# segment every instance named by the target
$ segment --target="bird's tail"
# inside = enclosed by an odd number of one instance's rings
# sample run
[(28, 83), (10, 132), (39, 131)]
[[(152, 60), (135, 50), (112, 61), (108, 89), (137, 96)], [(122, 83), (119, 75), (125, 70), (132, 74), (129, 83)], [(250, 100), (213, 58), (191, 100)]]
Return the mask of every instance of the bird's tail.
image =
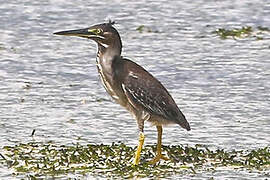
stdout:
[(188, 131), (192, 130), (191, 129), (190, 126), (183, 113), (180, 111), (180, 116), (178, 122), (178, 123), (180, 126)]

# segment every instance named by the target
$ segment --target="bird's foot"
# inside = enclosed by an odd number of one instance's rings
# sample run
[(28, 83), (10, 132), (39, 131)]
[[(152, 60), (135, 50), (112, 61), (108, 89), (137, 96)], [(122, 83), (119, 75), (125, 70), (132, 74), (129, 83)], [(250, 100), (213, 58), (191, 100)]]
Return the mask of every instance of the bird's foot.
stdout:
[(159, 159), (162, 159), (166, 161), (170, 159), (167, 157), (166, 157), (160, 153), (156, 153), (158, 154), (150, 161), (149, 160), (149, 164), (155, 164), (159, 161), (161, 160)]
[(143, 143), (144, 145), (144, 140), (145, 138), (143, 133), (141, 131), (139, 138), (139, 142), (136, 153), (135, 152), (135, 157), (133, 162), (133, 166), (135, 166), (139, 164), (140, 158), (140, 154), (142, 149)]
[(138, 152), (136, 152), (135, 157), (133, 161), (133, 164), (131, 165), (136, 166), (139, 164), (140, 160), (140, 154), (139, 156)]

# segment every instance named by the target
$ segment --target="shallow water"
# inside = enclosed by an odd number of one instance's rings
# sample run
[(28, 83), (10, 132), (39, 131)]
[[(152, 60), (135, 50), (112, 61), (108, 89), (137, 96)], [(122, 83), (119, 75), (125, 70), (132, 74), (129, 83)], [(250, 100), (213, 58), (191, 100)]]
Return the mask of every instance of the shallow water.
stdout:
[[(211, 32), (218, 28), (234, 29), (244, 26), (251, 26), (255, 28), (259, 26), (270, 27), (270, 3), (261, 0), (249, 1), (245, 0), (239, 1), (226, 0), (221, 2), (213, 1), (145, 1), (132, 2), (123, 0), (116, 0), (107, 2), (91, 1), (20, 1), (12, 0), (0, 4), (0, 54), (0, 146), (30, 141), (51, 141), (61, 144), (82, 143), (102, 143), (109, 144), (113, 142), (121, 141), (130, 145), (136, 145), (138, 132), (135, 120), (122, 108), (111, 100), (100, 83), (95, 63), (96, 47), (94, 43), (84, 39), (56, 36), (51, 33), (57, 31), (87, 27), (93, 24), (102, 22), (110, 18), (117, 21), (115, 27), (119, 30), (123, 43), (123, 55), (137, 62), (156, 76), (170, 92), (190, 123), (192, 131), (187, 132), (176, 125), (164, 128), (163, 144), (204, 144), (214, 148), (237, 149), (250, 149), (268, 146), (270, 134), (270, 44), (269, 33), (263, 33), (264, 40), (256, 40), (256, 38), (232, 39), (223, 40)], [(154, 144), (156, 140), (156, 129), (146, 124), (145, 132), (146, 136), (146, 144)], [(250, 174), (223, 171), (213, 176), (228, 178), (239, 177), (248, 178)], [(153, 32), (139, 33), (136, 29), (140, 24), (150, 28)], [(10, 177), (10, 171), (0, 167), (0, 177)], [(36, 130), (34, 139), (30, 136), (34, 128)], [(203, 178), (209, 178), (206, 174), (196, 176)]]

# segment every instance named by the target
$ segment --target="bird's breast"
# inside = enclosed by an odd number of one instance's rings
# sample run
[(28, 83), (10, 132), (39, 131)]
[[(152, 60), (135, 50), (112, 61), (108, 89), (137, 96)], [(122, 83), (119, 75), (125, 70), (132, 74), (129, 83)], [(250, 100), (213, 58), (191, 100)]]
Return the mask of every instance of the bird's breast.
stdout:
[(108, 64), (107, 65), (98, 58), (97, 59), (97, 68), (103, 85), (108, 94), (119, 104), (124, 106), (125, 104), (125, 103), (121, 97), (120, 99), (121, 93), (120, 91), (119, 93), (119, 88), (117, 88), (117, 83), (114, 82), (112, 70)]

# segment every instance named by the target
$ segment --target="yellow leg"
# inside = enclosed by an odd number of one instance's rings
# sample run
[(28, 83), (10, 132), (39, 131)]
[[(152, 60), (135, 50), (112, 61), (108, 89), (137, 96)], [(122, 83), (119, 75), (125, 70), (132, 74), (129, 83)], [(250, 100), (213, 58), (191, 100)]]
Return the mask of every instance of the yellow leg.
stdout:
[(157, 152), (155, 157), (150, 162), (150, 164), (154, 164), (156, 163), (161, 159), (165, 160), (169, 160), (169, 158), (168, 158), (163, 155), (162, 156), (161, 150), (162, 152), (161, 148), (162, 144), (162, 126), (156, 126), (157, 128), (158, 133), (157, 148)]
[(137, 147), (137, 149), (133, 163), (133, 165), (138, 165), (140, 160), (140, 155), (142, 148), (142, 147), (144, 143), (144, 138), (145, 140), (144, 133), (142, 132), (140, 132), (139, 139), (139, 143)]

